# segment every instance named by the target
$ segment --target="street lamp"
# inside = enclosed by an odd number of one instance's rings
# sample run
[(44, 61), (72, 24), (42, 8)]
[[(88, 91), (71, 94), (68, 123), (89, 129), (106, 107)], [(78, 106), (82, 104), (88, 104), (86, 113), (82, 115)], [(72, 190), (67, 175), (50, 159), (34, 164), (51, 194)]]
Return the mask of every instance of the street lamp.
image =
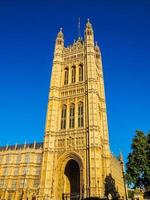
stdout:
[(123, 157), (121, 153), (120, 154), (120, 161), (122, 168), (123, 179), (125, 192), (125, 199), (128, 200), (127, 194), (126, 181), (125, 177), (124, 166)]

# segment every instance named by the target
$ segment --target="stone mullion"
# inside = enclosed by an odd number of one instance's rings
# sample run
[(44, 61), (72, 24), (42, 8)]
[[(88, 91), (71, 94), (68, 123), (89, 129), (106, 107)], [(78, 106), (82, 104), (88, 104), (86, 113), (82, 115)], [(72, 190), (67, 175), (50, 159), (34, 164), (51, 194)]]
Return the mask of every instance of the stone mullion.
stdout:
[(102, 132), (103, 136), (102, 140), (103, 146), (103, 161), (104, 159), (103, 167), (105, 170), (104, 169), (104, 174), (106, 175), (110, 173), (110, 154), (109, 141), (108, 130), (107, 115), (106, 110), (105, 95), (104, 82), (103, 75), (103, 71), (101, 58), (99, 58), (101, 68), (100, 66), (100, 74), (101, 72), (100, 81), (100, 97), (105, 100), (102, 102), (101, 103), (101, 109), (102, 107), (103, 111), (101, 111), (102, 120), (101, 121), (103, 125), (102, 128)]
[[(88, 95), (89, 103), (88, 101), (89, 117), (89, 123), (90, 131), (89, 129), (90, 135), (90, 164), (91, 162), (90, 168), (91, 174), (90, 172), (91, 180), (91, 195), (94, 194), (96, 194), (97, 188), (97, 179), (96, 164), (96, 160), (95, 153), (96, 155), (95, 144), (95, 134), (96, 134), (95, 130), (93, 130), (92, 126), (97, 125), (95, 123), (97, 119), (95, 115), (95, 113), (97, 113), (95, 109), (94, 109), (97, 97), (92, 91), (93, 90), (94, 90), (96, 86), (94, 81), (92, 81), (93, 80), (95, 79), (96, 73), (96, 68), (94, 54), (90, 53), (93, 51), (92, 45), (90, 49), (89, 47), (89, 51), (87, 56), (89, 56), (87, 60), (88, 74), (88, 80), (90, 80), (91, 78), (91, 81), (88, 81)], [(91, 89), (91, 93), (90, 91)]]
[[(90, 129), (89, 133), (90, 141), (90, 164), (91, 162), (90, 168), (91, 174), (90, 172), (91, 180), (91, 196), (99, 196), (99, 193), (100, 185), (102, 185), (102, 180), (100, 179), (99, 170), (100, 166), (102, 163), (102, 159), (100, 160), (101, 159), (97, 157), (97, 154), (101, 155), (100, 148), (99, 150), (100, 146), (99, 140), (100, 141), (98, 138), (100, 134), (99, 130), (95, 130), (95, 125), (97, 128), (98, 124), (98, 102), (98, 98), (95, 92), (93, 91), (97, 91), (97, 81), (95, 81), (95, 80), (97, 76), (97, 72), (96, 70), (97, 68), (95, 60), (94, 40), (94, 38), (92, 38), (92, 35), (90, 36), (87, 35), (87, 58), (88, 78), (88, 95), (89, 103), (88, 101), (89, 117), (89, 125)], [(97, 144), (98, 142), (98, 146)]]
[(76, 98), (75, 101), (75, 129), (79, 128), (78, 127), (78, 98)]
[(71, 102), (67, 101), (67, 107), (66, 120), (66, 130), (70, 129), (69, 128), (70, 118), (70, 103)]

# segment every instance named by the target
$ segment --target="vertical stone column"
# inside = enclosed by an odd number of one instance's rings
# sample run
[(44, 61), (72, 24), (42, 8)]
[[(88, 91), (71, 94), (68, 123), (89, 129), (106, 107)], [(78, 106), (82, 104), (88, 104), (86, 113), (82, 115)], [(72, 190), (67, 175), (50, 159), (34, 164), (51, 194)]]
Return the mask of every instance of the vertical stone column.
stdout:
[[(100, 123), (99, 119), (99, 112), (98, 112), (101, 99), (104, 93), (104, 88), (101, 95), (102, 96), (98, 95), (99, 91), (99, 84), (97, 80), (98, 80), (98, 71), (96, 63), (96, 57), (94, 41), (94, 35), (92, 26), (90, 22), (88, 21), (86, 25), (85, 34), (85, 57), (86, 69), (87, 91), (87, 107), (86, 109), (88, 118), (87, 121), (87, 131), (88, 129), (87, 136), (87, 171), (88, 175), (87, 176), (89, 180), (87, 180), (87, 184), (90, 189), (88, 195), (92, 197), (93, 196), (95, 196), (100, 197), (98, 196), (102, 194), (102, 192), (104, 185), (104, 167), (108, 168), (108, 165), (106, 155), (107, 155), (109, 151), (108, 146), (108, 129), (107, 124), (106, 111), (102, 113), (102, 120)], [(102, 127), (103, 132), (101, 134), (100, 129), (100, 124), (101, 122), (103, 129)], [(103, 97), (103, 103), (101, 107), (105, 107), (105, 100)], [(103, 77), (101, 77), (101, 84), (103, 84)]]
[(99, 106), (100, 104), (100, 108), (101, 120), (100, 118), (101, 124), (102, 135), (103, 153), (103, 165), (104, 177), (110, 173), (110, 152), (109, 141), (108, 130), (107, 113), (106, 104), (105, 93), (104, 82), (103, 71), (102, 60), (100, 50), (97, 44), (96, 44), (95, 48), (96, 54), (96, 59), (98, 70), (98, 81), (99, 79), (98, 87), (99, 95), (101, 100)]
[(43, 155), (42, 170), (40, 184), (39, 199), (41, 200), (46, 195), (50, 197), (50, 199), (53, 199), (52, 195), (54, 188), (53, 181), (54, 183), (55, 153), (55, 135), (58, 130), (58, 125), (59, 125), (58, 121), (59, 117), (59, 97), (61, 82), (61, 77), (63, 61), (63, 55), (64, 41), (63, 36), (62, 29), (61, 29), (57, 36), (55, 46), (54, 56), (53, 63), (51, 79), (50, 89), (48, 105), (45, 131), (44, 146)]

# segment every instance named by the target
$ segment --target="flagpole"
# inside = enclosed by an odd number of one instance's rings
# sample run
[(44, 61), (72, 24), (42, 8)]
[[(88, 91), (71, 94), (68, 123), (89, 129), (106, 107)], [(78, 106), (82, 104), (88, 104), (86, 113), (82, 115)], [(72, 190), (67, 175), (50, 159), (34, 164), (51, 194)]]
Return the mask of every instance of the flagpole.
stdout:
[(80, 18), (78, 18), (78, 38), (80, 38)]

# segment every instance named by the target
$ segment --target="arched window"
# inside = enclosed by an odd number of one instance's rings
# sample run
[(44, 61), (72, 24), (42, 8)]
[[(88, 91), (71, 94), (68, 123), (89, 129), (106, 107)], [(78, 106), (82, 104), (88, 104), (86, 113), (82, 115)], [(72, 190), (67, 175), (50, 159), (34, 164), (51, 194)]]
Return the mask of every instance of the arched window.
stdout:
[(81, 63), (79, 66), (79, 81), (83, 81), (83, 65)]
[(76, 70), (75, 66), (72, 66), (72, 82), (73, 84), (76, 80)]
[(83, 102), (80, 102), (78, 105), (78, 127), (83, 127), (84, 121), (83, 123), (84, 117), (83, 106)]
[(87, 33), (87, 35), (92, 35), (92, 34), (91, 30), (88, 30)]
[(70, 128), (74, 128), (75, 120), (75, 105), (73, 104), (71, 104), (70, 109), (70, 121), (69, 126)]
[(67, 85), (68, 83), (68, 78), (69, 72), (68, 68), (65, 68), (64, 73), (64, 85)]
[(66, 116), (67, 106), (65, 105), (62, 106), (61, 119), (61, 129), (66, 129)]

